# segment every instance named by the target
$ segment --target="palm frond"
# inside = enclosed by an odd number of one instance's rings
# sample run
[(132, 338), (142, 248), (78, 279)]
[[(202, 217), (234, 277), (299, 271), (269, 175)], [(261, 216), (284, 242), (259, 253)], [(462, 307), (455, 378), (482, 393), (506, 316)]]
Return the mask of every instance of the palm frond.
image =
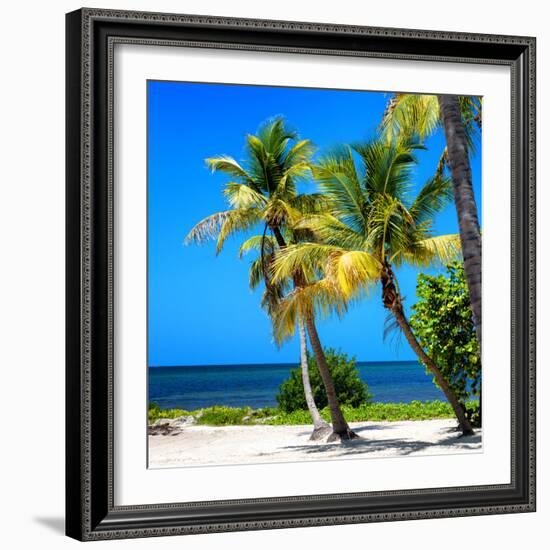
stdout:
[(384, 323), (383, 336), (383, 340), (386, 341), (390, 340), (390, 344), (397, 350), (402, 343), (402, 338), (403, 334), (401, 328), (398, 323), (396, 318), (390, 311), (386, 316)]
[(217, 238), (221, 227), (227, 218), (233, 215), (233, 210), (227, 210), (210, 215), (199, 222), (191, 229), (185, 238), (184, 243), (189, 245), (193, 242), (197, 244), (202, 244), (206, 241), (212, 239)]
[(482, 124), (482, 98), (479, 96), (458, 96), (458, 100), (461, 114), (462, 121), (464, 125), (465, 132), (468, 149), (471, 154), (475, 154), (481, 132)]
[(453, 198), (452, 182), (451, 178), (438, 175), (436, 175), (424, 184), (418, 193), (409, 209), (409, 211), (415, 223), (420, 223), (432, 218), (447, 206), (447, 205)]
[(310, 272), (321, 270), (325, 267), (330, 256), (334, 254), (341, 254), (342, 250), (340, 247), (323, 244), (313, 243), (299, 243), (301, 244), (290, 245), (279, 251), (272, 265), (272, 277), (274, 281), (279, 281), (285, 278), (290, 277), (299, 270), (306, 270)]
[(298, 317), (305, 318), (315, 316), (324, 319), (333, 314), (341, 316), (347, 311), (348, 303), (342, 295), (340, 290), (334, 282), (328, 279), (321, 279), (302, 287), (296, 287), (281, 300), (274, 314), (273, 321), (274, 336), (277, 342), (281, 342), (294, 334)]
[(282, 164), (284, 155), (289, 141), (298, 139), (297, 133), (289, 129), (285, 122), (284, 118), (279, 116), (265, 121), (258, 130), (257, 134), (258, 138), (262, 143), (266, 152), (275, 158), (277, 163)]
[(292, 208), (304, 215), (311, 215), (326, 212), (330, 209), (331, 203), (330, 198), (322, 193), (301, 193), (291, 197), (290, 197), (288, 201)]
[(295, 226), (295, 229), (306, 229), (312, 232), (316, 237), (319, 242), (330, 245), (335, 245), (347, 250), (366, 250), (368, 247), (368, 243), (363, 234), (356, 231), (347, 224), (331, 214), (322, 214), (303, 216)]
[(308, 165), (316, 149), (312, 142), (308, 139), (304, 139), (294, 144), (288, 151), (285, 157), (283, 165), (284, 170), (289, 170), (295, 165), (304, 163)]
[(262, 258), (258, 257), (251, 262), (249, 269), (249, 286), (252, 290), (258, 287), (264, 278), (264, 271), (262, 263)]
[(334, 215), (361, 232), (365, 230), (366, 218), (367, 199), (362, 190), (359, 177), (352, 154), (351, 148), (347, 147), (339, 150), (321, 159), (319, 163), (312, 169), (314, 177), (320, 188), (328, 197), (332, 205), (331, 210)]
[(388, 251), (406, 250), (410, 242), (411, 225), (414, 225), (414, 221), (410, 213), (399, 199), (385, 194), (379, 194), (374, 199), (369, 219), (369, 226), (368, 239), (372, 248), (378, 251), (382, 259)]
[(218, 238), (216, 248), (216, 254), (220, 253), (227, 238), (234, 233), (241, 231), (245, 231), (250, 229), (261, 220), (259, 211), (255, 208), (247, 208), (245, 209), (235, 209), (226, 212), (226, 215), (219, 226)]
[(284, 170), (278, 167), (276, 175), (272, 179), (277, 184), (273, 194), (282, 197), (292, 198), (296, 193), (296, 183), (301, 180), (304, 180), (310, 172), (310, 164), (307, 162), (301, 162), (292, 165)]
[(251, 207), (256, 207), (260, 208), (266, 205), (267, 200), (262, 194), (246, 184), (231, 182), (226, 182), (223, 194), (231, 206), (236, 209), (243, 209)]
[(444, 175), (445, 170), (447, 166), (448, 158), (447, 147), (445, 147), (442, 153), (438, 162), (434, 176), (435, 177), (443, 177)]
[(418, 267), (426, 267), (438, 263), (445, 264), (456, 259), (460, 256), (461, 251), (460, 234), (450, 234), (432, 237), (417, 241), (409, 246), (407, 250), (400, 251), (392, 258), (393, 262), (397, 265), (403, 261)]
[[(377, 280), (382, 266), (378, 259), (368, 252), (355, 250), (348, 251), (336, 246), (313, 243), (300, 243), (300, 244), (288, 246), (277, 254), (272, 265), (272, 280), (276, 282), (289, 278), (298, 271), (302, 270), (308, 274), (323, 272), (325, 281), (332, 281), (333, 287), (337, 287), (342, 299), (348, 300), (367, 289), (367, 286)], [(312, 279), (311, 274), (308, 279)]]
[(255, 183), (262, 192), (269, 194), (274, 190), (275, 186), (273, 180), (273, 175), (270, 171), (270, 166), (274, 164), (270, 159), (264, 144), (257, 136), (251, 134), (246, 136), (246, 147), (248, 155), (248, 171)]
[(434, 132), (436, 128), (440, 127), (439, 108), (437, 96), (433, 95), (400, 93), (392, 95), (386, 107), (381, 124), (381, 129), (385, 134), (387, 139), (390, 140), (404, 136), (417, 135), (419, 139), (423, 140)]
[[(405, 136), (417, 135), (420, 140), (424, 140), (436, 130), (441, 127), (439, 104), (437, 95), (413, 94), (399, 93), (393, 95), (388, 102), (382, 119), (381, 128), (388, 141)], [(482, 98), (478, 96), (458, 96), (462, 119), (465, 127), (467, 144), (470, 153), (474, 153), (481, 129), (482, 121)]]
[(246, 240), (241, 246), (239, 252), (239, 257), (242, 258), (246, 254), (252, 250), (256, 251), (261, 253), (262, 249), (264, 250), (264, 254), (271, 254), (277, 247), (277, 243), (274, 237), (270, 235), (255, 235)]
[(269, 120), (262, 124), (256, 135), (246, 135), (246, 146), (248, 154), (248, 171), (260, 190), (270, 195), (277, 193), (281, 196), (295, 194), (296, 181), (305, 177), (309, 170), (309, 162), (314, 150), (309, 140), (303, 140), (289, 147), (291, 140), (297, 140), (296, 132), (289, 130), (282, 117)]
[(381, 139), (376, 138), (364, 144), (356, 144), (354, 148), (361, 158), (365, 166), (364, 185), (366, 190), (370, 196), (380, 193), (391, 195), (403, 201), (411, 188), (412, 170), (417, 163), (415, 151), (423, 148), (418, 141), (411, 137), (385, 142)]
[(290, 202), (283, 199), (272, 197), (267, 204), (262, 213), (263, 218), (272, 226), (290, 225), (291, 226), (296, 223), (302, 216), (301, 212), (292, 206)]
[(217, 157), (213, 157), (205, 159), (206, 165), (210, 168), (212, 172), (222, 172), (236, 179), (242, 183), (253, 184), (253, 180), (244, 168), (233, 158), (229, 156), (221, 156)]
[(367, 291), (368, 285), (375, 283), (378, 279), (382, 265), (375, 256), (363, 251), (347, 251), (340, 254), (334, 254), (329, 259), (329, 264), (325, 270), (328, 277), (334, 276), (342, 293), (346, 300), (348, 300), (359, 293)]

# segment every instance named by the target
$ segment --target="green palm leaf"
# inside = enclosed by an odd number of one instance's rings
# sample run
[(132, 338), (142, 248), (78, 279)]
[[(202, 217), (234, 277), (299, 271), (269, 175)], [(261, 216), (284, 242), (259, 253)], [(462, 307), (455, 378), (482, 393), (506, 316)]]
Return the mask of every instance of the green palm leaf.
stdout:
[(386, 108), (382, 121), (381, 126), (388, 136), (394, 137), (405, 135), (412, 135), (416, 134), (420, 139), (424, 139), (435, 131), (441, 125), (439, 115), (439, 107), (436, 95), (430, 95), (398, 93), (391, 97)]
[(397, 266), (404, 261), (412, 265), (419, 267), (427, 267), (436, 263), (445, 264), (457, 259), (461, 254), (460, 234), (451, 234), (427, 238), (413, 243), (407, 250), (400, 251), (391, 259)]
[(364, 185), (370, 197), (378, 193), (390, 194), (404, 201), (410, 189), (412, 170), (417, 163), (415, 152), (424, 148), (411, 136), (389, 142), (385, 142), (378, 137), (365, 144), (357, 144), (354, 148), (361, 158), (365, 168)]
[(328, 197), (332, 204), (331, 211), (334, 215), (347, 223), (358, 231), (364, 231), (366, 222), (367, 199), (361, 186), (352, 154), (351, 148), (347, 147), (321, 159), (318, 165), (313, 167), (313, 174), (321, 189)]
[(363, 234), (356, 231), (332, 214), (324, 213), (325, 214), (308, 215), (303, 217), (295, 226), (296, 229), (305, 229), (311, 231), (319, 242), (338, 246), (348, 250), (367, 250), (369, 245)]
[(194, 226), (185, 238), (185, 244), (189, 244), (194, 241), (197, 244), (202, 244), (207, 240), (217, 238), (216, 255), (220, 252), (226, 239), (233, 233), (246, 230), (252, 228), (260, 219), (260, 211), (256, 208), (243, 208), (238, 209), (223, 211), (207, 217)]
[(325, 244), (310, 243), (308, 242), (287, 246), (277, 254), (272, 267), (272, 277), (274, 281), (279, 281), (292, 276), (299, 270), (305, 270), (309, 272), (315, 272), (324, 269), (331, 255), (341, 253), (341, 248), (337, 246), (333, 246)]
[(261, 253), (262, 249), (264, 250), (264, 253), (271, 254), (277, 249), (277, 243), (274, 237), (270, 235), (256, 235), (246, 240), (241, 246), (239, 252), (239, 257), (241, 258), (252, 250)]
[(225, 186), (223, 193), (230, 205), (236, 209), (244, 209), (252, 207), (263, 208), (267, 201), (263, 195), (248, 185), (240, 183), (228, 182)]
[(222, 172), (229, 176), (238, 180), (239, 182), (248, 184), (254, 186), (254, 182), (248, 173), (236, 160), (229, 156), (221, 156), (217, 157), (207, 158), (205, 161), (208, 167), (214, 172)]
[[(438, 99), (436, 95), (397, 93), (392, 96), (388, 102), (381, 123), (381, 129), (388, 141), (405, 136), (416, 136), (423, 141), (441, 127), (441, 122)], [(467, 144), (470, 152), (474, 153), (482, 122), (482, 98), (478, 96), (458, 96), (461, 110), (462, 119), (465, 127)]]
[(452, 180), (448, 177), (437, 175), (425, 183), (418, 193), (411, 206), (409, 211), (415, 223), (421, 223), (432, 218), (447, 206), (449, 202), (453, 199)]
[(335, 313), (340, 317), (346, 312), (349, 302), (343, 297), (339, 288), (332, 280), (323, 278), (305, 286), (295, 288), (281, 300), (273, 316), (273, 322), (274, 336), (277, 342), (281, 342), (294, 335), (296, 324), (298, 317), (307, 318), (315, 315), (326, 318)]

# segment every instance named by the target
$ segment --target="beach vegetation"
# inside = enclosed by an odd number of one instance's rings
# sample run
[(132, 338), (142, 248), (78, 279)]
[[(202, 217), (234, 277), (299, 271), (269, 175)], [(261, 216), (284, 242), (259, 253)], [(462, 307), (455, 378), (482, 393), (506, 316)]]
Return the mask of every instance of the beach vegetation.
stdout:
[(156, 402), (150, 402), (148, 406), (148, 420), (150, 424), (160, 419), (174, 419), (182, 416), (186, 416), (191, 414), (190, 412), (179, 408), (165, 409), (161, 408)]
[(235, 408), (226, 406), (214, 406), (200, 410), (199, 414), (196, 415), (196, 423), (203, 425), (239, 425), (253, 423), (253, 419), (261, 417), (263, 409), (258, 409), (258, 412), (254, 411), (248, 407)]
[[(473, 396), (479, 397), (481, 381), (481, 362), (475, 327), (473, 321), (463, 263), (456, 261), (446, 265), (446, 274), (430, 275), (418, 274), (416, 294), (419, 300), (412, 307), (411, 326), (421, 345), (437, 364), (445, 378), (457, 396), (463, 406)], [(475, 425), (479, 423), (480, 411), (475, 411), (476, 417)]]
[[(367, 384), (361, 380), (355, 358), (334, 349), (329, 348), (324, 351), (330, 373), (333, 380), (338, 400), (342, 407), (357, 407), (368, 402), (370, 397)], [(289, 378), (282, 383), (276, 397), (279, 408), (284, 412), (288, 413), (298, 410), (307, 410), (307, 404), (304, 397), (303, 382), (300, 368), (291, 369)], [(315, 401), (320, 408), (325, 408), (328, 404), (326, 392), (317, 367), (315, 357), (308, 352), (307, 359), (310, 382)]]
[[(216, 426), (259, 425), (311, 425), (312, 419), (308, 409), (297, 409), (290, 412), (284, 411), (278, 407), (267, 407), (256, 409), (244, 407), (213, 406), (189, 412), (178, 409), (161, 409), (161, 413), (156, 412), (149, 417), (149, 424), (160, 418), (175, 419), (181, 416), (192, 416), (195, 420), (194, 424)], [(407, 403), (391, 403), (367, 402), (355, 407), (347, 405), (342, 406), (344, 413), (350, 422), (392, 422), (426, 420), (451, 418), (455, 415), (449, 402), (438, 400), (424, 402), (414, 401)], [(464, 404), (474, 419), (479, 407), (479, 401), (469, 400)], [(326, 421), (330, 421), (330, 411), (328, 407), (320, 408), (320, 414)]]

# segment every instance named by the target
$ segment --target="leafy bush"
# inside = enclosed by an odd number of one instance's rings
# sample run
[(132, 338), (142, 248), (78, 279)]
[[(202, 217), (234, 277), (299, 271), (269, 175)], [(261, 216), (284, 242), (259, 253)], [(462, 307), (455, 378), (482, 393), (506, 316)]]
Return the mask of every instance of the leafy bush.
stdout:
[(480, 401), (469, 401), (465, 404), (466, 414), (474, 428), (475, 427), (481, 427), (481, 412)]
[[(481, 364), (475, 330), (472, 318), (469, 296), (462, 262), (455, 261), (446, 266), (447, 276), (442, 275), (432, 276), (421, 274), (418, 277), (416, 293), (420, 300), (412, 307), (414, 313), (410, 320), (413, 330), (421, 345), (438, 366), (463, 405), (472, 395), (479, 396), (481, 377)], [(479, 418), (479, 410), (466, 410), (469, 416), (476, 414)]]
[[(340, 405), (356, 407), (366, 403), (370, 397), (367, 385), (360, 379), (356, 364), (355, 358), (349, 359), (346, 354), (330, 348), (325, 350), (325, 354), (329, 370), (332, 376)], [(292, 370), (288, 379), (281, 384), (276, 398), (280, 409), (287, 413), (299, 410), (307, 410), (307, 404), (305, 398), (301, 370), (300, 366)], [(326, 407), (328, 403), (324, 386), (314, 357), (309, 352), (307, 358), (311, 386), (315, 402), (319, 409)]]

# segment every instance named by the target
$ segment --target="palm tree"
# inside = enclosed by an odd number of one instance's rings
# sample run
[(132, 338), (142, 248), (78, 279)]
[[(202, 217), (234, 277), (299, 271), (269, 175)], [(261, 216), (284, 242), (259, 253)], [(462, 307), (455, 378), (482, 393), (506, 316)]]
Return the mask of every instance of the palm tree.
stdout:
[(481, 237), (476, 205), (472, 185), (472, 179), (465, 128), (462, 120), (459, 102), (457, 96), (438, 95), (440, 115), (443, 125), (447, 146), (447, 162), (452, 176), (455, 201), (459, 224), (464, 263), (474, 321), (477, 337), (481, 353), (482, 336), (481, 293), (482, 289), (481, 258)]
[(302, 379), (307, 407), (313, 421), (314, 428), (310, 438), (312, 440), (318, 440), (331, 435), (332, 431), (331, 427), (321, 416), (315, 402), (311, 386), (307, 357), (307, 352), (306, 327), (303, 319), (298, 318), (300, 350), (300, 362)]
[(416, 133), (423, 139), (439, 127), (443, 127), (446, 141), (446, 147), (442, 154), (439, 170), (443, 170), (446, 164), (452, 175), (454, 199), (458, 217), (462, 251), (474, 322), (481, 352), (482, 336), (481, 295), (481, 235), (473, 189), (469, 157), (469, 150), (473, 150), (475, 133), (481, 130), (482, 121), (481, 108), (481, 98), (474, 96), (395, 94), (389, 102), (382, 124), (391, 136), (401, 133)]
[[(241, 247), (239, 255), (241, 257), (252, 249), (258, 249), (260, 257), (255, 259), (251, 264), (249, 272), (249, 284), (251, 289), (256, 289), (262, 281), (265, 285), (261, 302), (263, 307), (267, 312), (273, 323), (276, 310), (280, 301), (288, 290), (288, 281), (284, 280), (274, 283), (269, 277), (269, 269), (279, 248), (275, 239), (264, 232), (264, 235), (251, 237)], [(308, 410), (312, 419), (314, 428), (310, 437), (311, 440), (320, 440), (332, 433), (332, 428), (321, 416), (315, 402), (311, 385), (307, 357), (307, 338), (305, 324), (303, 318), (298, 318), (297, 322), (299, 330), (300, 358), (300, 365), (305, 398)], [(290, 242), (288, 235), (285, 240)], [(295, 240), (295, 232), (292, 236)]]
[[(416, 162), (415, 151), (422, 147), (409, 136), (387, 142), (378, 139), (354, 148), (347, 147), (324, 159), (314, 169), (314, 176), (327, 196), (331, 207), (330, 213), (309, 216), (299, 223), (300, 228), (307, 228), (315, 234), (319, 243), (298, 244), (287, 248), (274, 261), (274, 280), (279, 280), (290, 270), (301, 264), (305, 270), (323, 270), (325, 285), (338, 287), (341, 297), (348, 300), (354, 299), (373, 282), (381, 282), (383, 305), (392, 315), (414, 352), (430, 371), (453, 408), (463, 433), (470, 434), (472, 430), (462, 405), (437, 366), (421, 347), (413, 333), (408, 321), (394, 268), (406, 263), (418, 266), (427, 266), (436, 261), (448, 261), (460, 251), (459, 235), (434, 236), (432, 226), (434, 215), (443, 208), (451, 196), (450, 180), (438, 174), (425, 183), (415, 197), (410, 196), (411, 171)], [(357, 167), (354, 155), (360, 158), (361, 169)]]
[(284, 256), (287, 251), (302, 250), (302, 246), (307, 248), (310, 243), (303, 243), (295, 245), (291, 244), (281, 250), (275, 258), (271, 267), (272, 271), (272, 279), (275, 284), (291, 277), (293, 273), (300, 272), (309, 274), (308, 278), (303, 278), (295, 284), (294, 289), (279, 301), (273, 315), (275, 337), (279, 342), (294, 334), (296, 323), (300, 327), (302, 322), (306, 325), (318, 369), (326, 391), (332, 424), (332, 432), (327, 439), (328, 442), (342, 440), (354, 439), (359, 437), (349, 426), (341, 410), (335, 388), (318, 334), (315, 323), (315, 318), (318, 313), (326, 317), (335, 310), (340, 316), (346, 309), (347, 301), (336, 284), (328, 277), (315, 279), (314, 276), (318, 269), (298, 260), (292, 265), (285, 261), (283, 269), (278, 268), (278, 258)]
[[(273, 306), (280, 298), (280, 286), (271, 283), (267, 245), (268, 239), (281, 250), (287, 246), (284, 233), (305, 211), (315, 211), (322, 198), (319, 194), (300, 194), (297, 190), (297, 182), (310, 174), (311, 160), (314, 150), (310, 140), (298, 140), (296, 133), (287, 129), (281, 117), (263, 123), (257, 135), (247, 135), (246, 140), (247, 161), (243, 166), (231, 157), (225, 156), (206, 159), (207, 165), (214, 171), (220, 171), (231, 177), (233, 181), (226, 183), (224, 194), (231, 208), (207, 217), (192, 228), (185, 241), (201, 243), (210, 238), (217, 237), (216, 253), (220, 252), (228, 236), (237, 232), (245, 232), (260, 224), (264, 226), (263, 235), (259, 242), (260, 262), (256, 268), (265, 284), (266, 293), (264, 297)], [(343, 436), (350, 431), (337, 401), (331, 377), (327, 366), (325, 376), (321, 373), (328, 397), (334, 431)], [(316, 330), (314, 318), (304, 319), (320, 372), (326, 363)], [(299, 269), (289, 275), (295, 285), (301, 284), (302, 275)]]

